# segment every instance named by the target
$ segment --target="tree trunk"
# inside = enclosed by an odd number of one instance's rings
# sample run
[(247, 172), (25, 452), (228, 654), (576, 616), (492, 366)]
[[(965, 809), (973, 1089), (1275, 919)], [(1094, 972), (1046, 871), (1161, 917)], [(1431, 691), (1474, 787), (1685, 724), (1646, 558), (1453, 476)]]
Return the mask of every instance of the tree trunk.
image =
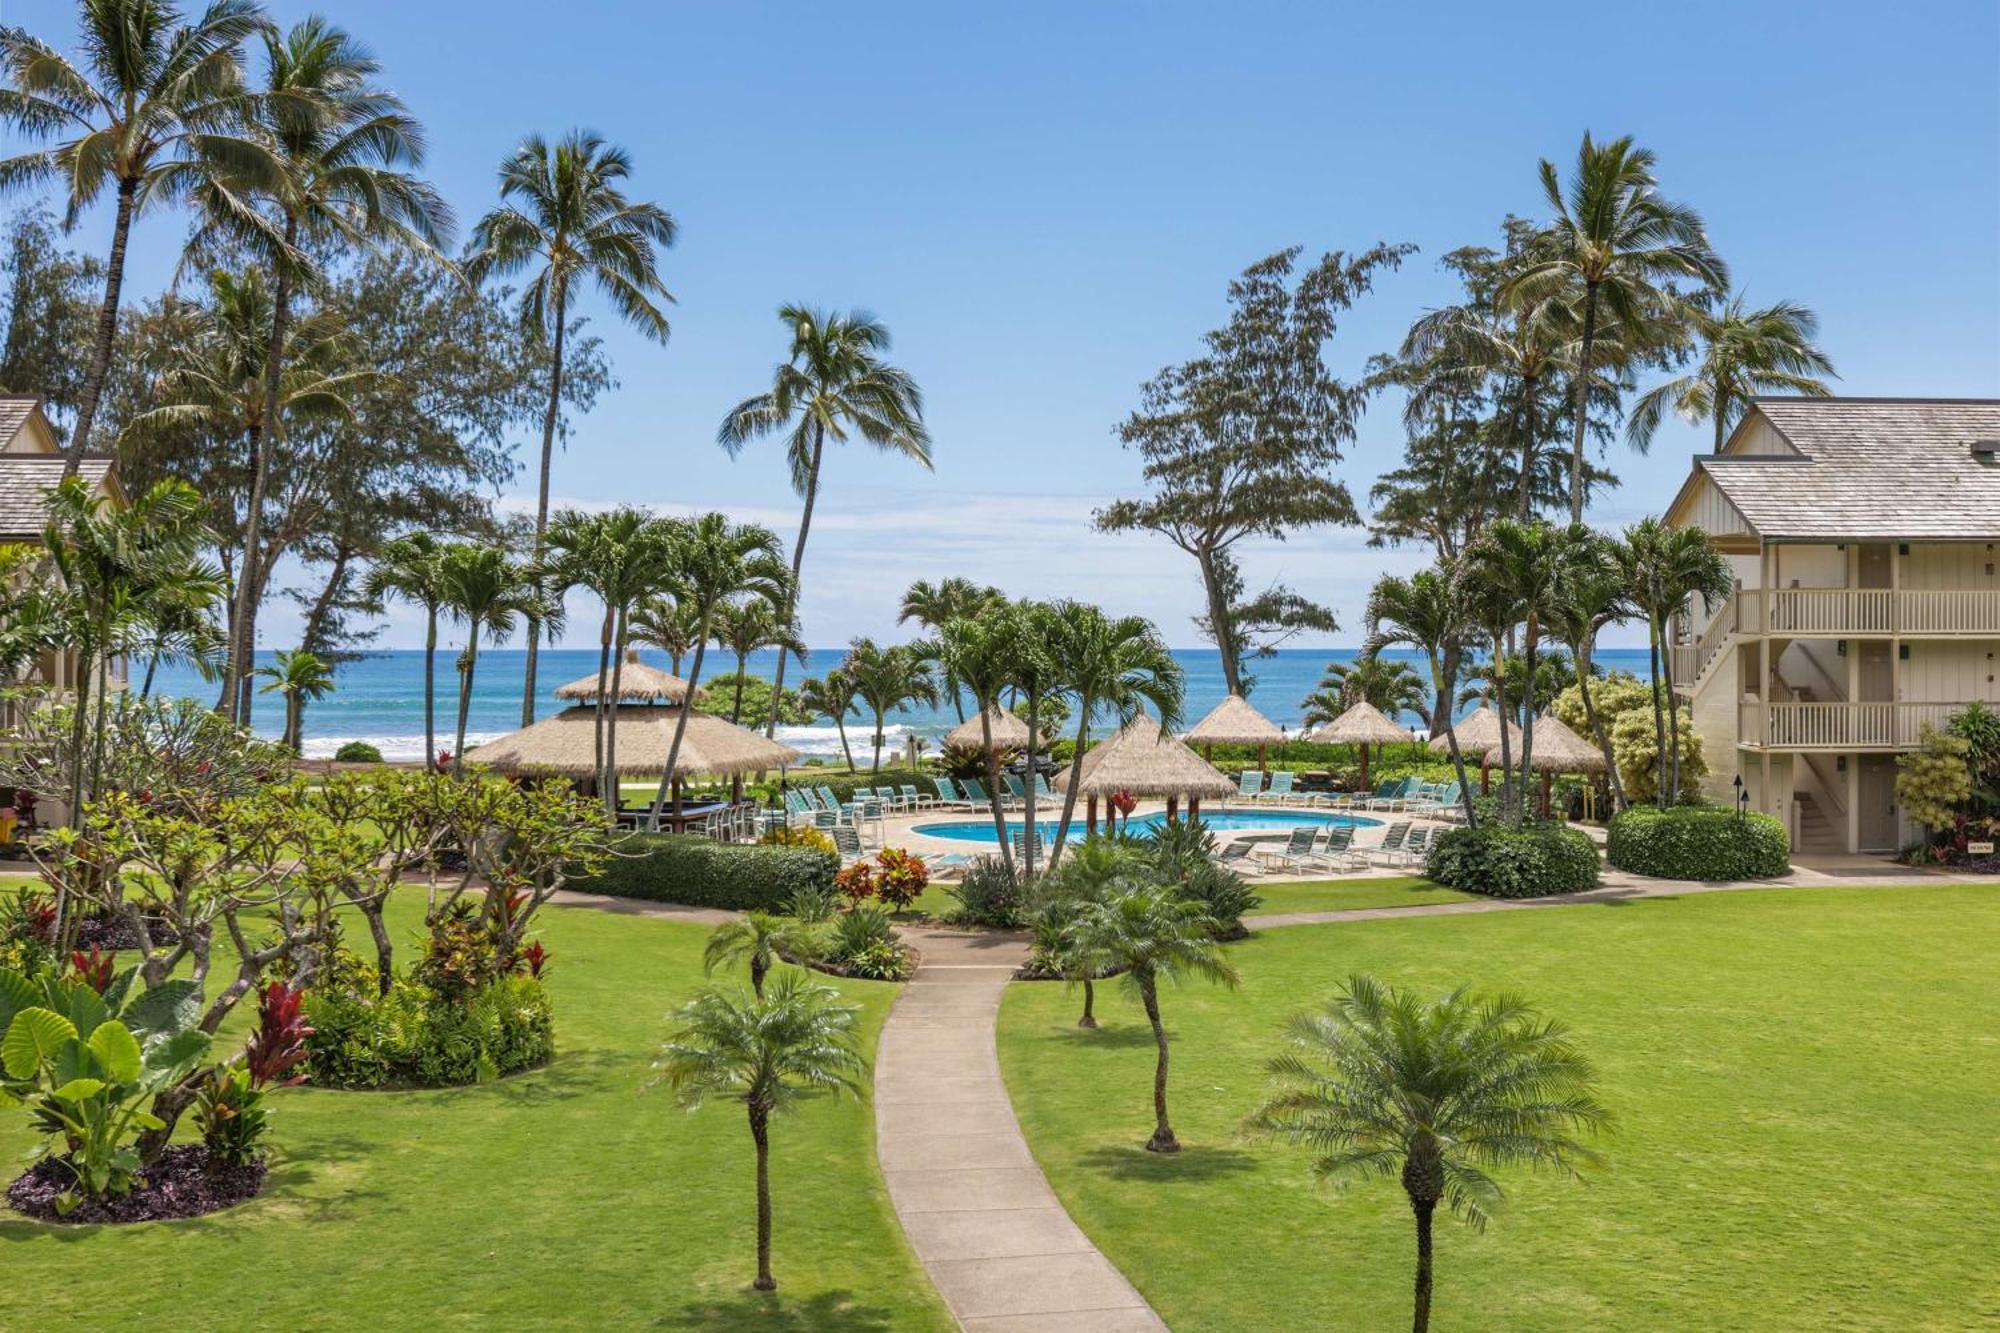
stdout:
[(852, 757), (851, 750), (844, 728), (844, 716), (836, 716), (834, 719), (841, 744), (846, 765), (847, 773), (854, 774), (857, 770)]
[(1082, 979), (1084, 995), (1083, 1010), (1078, 1023), (1079, 1028), (1094, 1029), (1099, 1026), (1094, 1016), (1094, 984), (1091, 976), (1087, 974)]
[[(1668, 803), (1666, 798), (1667, 786), (1666, 778), (1667, 732), (1660, 699), (1661, 663), (1661, 633), (1659, 624), (1649, 611), (1650, 689), (1656, 739), (1656, 807), (1665, 809)], [(1760, 681), (1760, 695), (1768, 688)]]
[(1028, 718), (1029, 740), (1027, 748), (1028, 763), (1024, 783), (1024, 881), (1032, 883), (1036, 870), (1036, 822), (1039, 769), (1037, 762), (1038, 741), (1040, 737), (1039, 720), (1040, 686), (1029, 691), (1028, 700)]
[[(566, 333), (566, 283), (558, 283), (555, 302), (550, 393), (545, 413), (540, 459), (537, 514), (532, 558), (538, 563), (543, 555), (549, 503), (553, 445), (558, 421), (563, 380)], [(535, 721), (538, 655), (541, 626), (537, 617), (530, 615), (526, 624), (527, 637), (522, 714), (522, 727), (530, 725)]]
[(1523, 642), (1525, 673), (1522, 734), (1521, 775), (1522, 797), (1516, 819), (1517, 829), (1526, 821), (1526, 796), (1533, 779), (1532, 765), (1533, 727), (1536, 701), (1534, 697), (1536, 674), (1537, 629), (1532, 617), (1526, 624)]
[(667, 799), (686, 728), (687, 721), (700, 677), (710, 625), (710, 616), (705, 612), (699, 623), (699, 636), (695, 645), (686, 699), (677, 711), (675, 730), (670, 746), (666, 768), (661, 777), (651, 809), (649, 825), (650, 831), (658, 833), (661, 814)]
[(1241, 672), (1234, 640), (1233, 628), (1229, 620), (1227, 602), (1212, 552), (1203, 552), (1197, 556), (1203, 582), (1211, 630), (1220, 654), (1226, 691), (1230, 695), (1241, 695)]
[(457, 716), (454, 750), (452, 756), (452, 772), (454, 777), (462, 776), (466, 733), (470, 700), (474, 682), (479, 624), (478, 617), (469, 619), (468, 640), (461, 669), (460, 695)]
[(776, 1290), (777, 1284), (771, 1272), (771, 1249), (772, 1211), (769, 1176), (768, 1112), (753, 1105), (749, 1111), (750, 1126), (756, 1150), (757, 1256), (757, 1275), (753, 1285), (758, 1290), (767, 1291)]
[(874, 709), (875, 725), (873, 736), (873, 753), (871, 773), (879, 776), (881, 753), (885, 738), (884, 733), (885, 713), (879, 708)]
[(612, 646), (611, 697), (605, 735), (605, 749), (602, 773), (608, 812), (615, 815), (622, 802), (622, 791), (616, 759), (616, 750), (620, 692), (622, 688), (622, 671), (629, 639), (627, 611), (621, 607), (618, 613)]
[(1673, 690), (1670, 644), (1660, 654), (1662, 691), (1665, 695), (1665, 709), (1668, 725), (1667, 771), (1668, 781), (1666, 804), (1670, 806), (1678, 802), (1680, 781), (1678, 709)]
[(1607, 765), (1607, 783), (1612, 799), (1612, 814), (1616, 814), (1626, 803), (1609, 734), (1600, 715), (1595, 708), (1590, 688), (1591, 650), (1587, 644), (1580, 644), (1573, 648), (1578, 666), (1578, 687), (1587, 722)]
[(1063, 852), (1076, 805), (1082, 762), (1086, 747), (1089, 719), (1095, 704), (1094, 698), (1087, 693), (1079, 698), (1079, 719), (1072, 760), (1055, 842), (1050, 854), (1048, 869), (1051, 873), (1055, 870)]
[(434, 702), (435, 693), (434, 664), (437, 642), (438, 609), (435, 603), (427, 604), (427, 617), (424, 674), (425, 748), (425, 771), (434, 773), (437, 768), (435, 739)]
[(1584, 457), (1592, 351), (1595, 333), (1597, 290), (1597, 282), (1587, 283), (1584, 317), (1578, 366), (1574, 388), (1575, 410), (1572, 445), (1571, 508), (1571, 523), (1582, 523), (1584, 507)]
[(1433, 1282), (1433, 1254), (1432, 1225), (1435, 1202), (1413, 1200), (1412, 1205), (1416, 1229), (1417, 1257), (1414, 1286), (1413, 1333), (1427, 1333), (1429, 1325)]
[(117, 199), (112, 244), (106, 268), (105, 291), (99, 315), (89, 371), (82, 390), (75, 427), (66, 451), (63, 479), (76, 475), (89, 443), (99, 402), (108, 376), (114, 348), (127, 247), (136, 204), (138, 178), (121, 178), (117, 187)]
[[(1495, 638), (1493, 646), (1493, 675), (1494, 705), (1499, 721), (1499, 746), (1503, 779), (1500, 806), (1502, 821), (1506, 820), (1510, 801), (1509, 790), (1511, 779), (1511, 742), (1509, 736), (1510, 715), (1512, 708), (1508, 700), (1505, 664), (1505, 646), (1501, 639)], [(1518, 827), (1518, 809), (1514, 818)]]
[[(1443, 732), (1447, 740), (1448, 751), (1459, 783), (1468, 829), (1477, 827), (1473, 796), (1463, 756), (1458, 745), (1448, 702), (1443, 708), (1444, 717)], [(1436, 696), (1442, 701), (1449, 700), (1451, 689), (1443, 657), (1437, 652), (1428, 653), (1433, 674), (1433, 685)]]
[[(816, 424), (799, 531), (792, 555), (792, 575), (784, 606), (783, 626), (788, 629), (796, 623), (801, 587), (803, 556), (809, 533), (823, 458), (824, 426)], [(774, 678), (772, 712), (766, 728), (766, 737), (774, 737), (778, 712), (776, 701), (781, 697), (788, 655), (781, 649)]]
[(994, 709), (997, 705), (997, 695), (994, 701), (974, 698), (980, 709), (982, 732), (987, 764), (989, 803), (996, 833), (996, 842), (1001, 860), (1011, 878), (1014, 870), (1010, 844), (1007, 837), (1005, 819), (1000, 799), (1000, 767), (993, 743), (991, 723)]
[(1157, 1055), (1153, 1094), (1156, 1128), (1145, 1146), (1148, 1151), (1159, 1153), (1178, 1153), (1180, 1147), (1168, 1120), (1167, 1091), (1169, 1063), (1169, 1045), (1157, 1002), (1157, 982), (1150, 975), (1142, 975), (1139, 980), (1141, 999), (1155, 1039)]
[(383, 918), (384, 898), (377, 897), (371, 901), (360, 904), (360, 909), (369, 926), (370, 933), (378, 955), (378, 993), (384, 997), (390, 992), (393, 978), (392, 966), (393, 950), (392, 938)]
[[(731, 716), (731, 723), (740, 726), (745, 675), (747, 668), (747, 654), (739, 652), (735, 655), (737, 668)], [(781, 651), (781, 662), (783, 656)]]
[(1518, 520), (1525, 525), (1531, 521), (1533, 514), (1533, 480), (1532, 475), (1535, 441), (1535, 416), (1533, 408), (1537, 377), (1523, 377), (1522, 382), (1523, 401), (1517, 424), (1522, 433), (1520, 452), (1520, 478), (1518, 502)]

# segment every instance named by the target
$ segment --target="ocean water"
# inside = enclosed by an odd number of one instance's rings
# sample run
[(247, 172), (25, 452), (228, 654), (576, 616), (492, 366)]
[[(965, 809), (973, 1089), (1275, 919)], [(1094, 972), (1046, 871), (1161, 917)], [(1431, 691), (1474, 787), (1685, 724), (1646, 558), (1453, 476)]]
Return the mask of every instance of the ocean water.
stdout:
[[(334, 692), (305, 708), (304, 753), (311, 758), (327, 757), (349, 740), (373, 743), (389, 759), (419, 760), (423, 750), (423, 653), (417, 649), (376, 652), (338, 667)], [(1296, 735), (1302, 721), (1303, 699), (1315, 690), (1330, 663), (1351, 661), (1359, 654), (1353, 649), (1289, 649), (1251, 665), (1256, 682), (1249, 699), (1267, 716)], [(468, 715), (468, 746), (503, 735), (518, 727), (526, 653), (518, 649), (489, 649), (480, 653)], [(1213, 649), (1183, 649), (1174, 651), (1186, 677), (1186, 717), (1191, 724), (1220, 702), (1225, 692), (1219, 656)], [(595, 672), (597, 649), (544, 649), (538, 671), (539, 717), (566, 705), (553, 698), (554, 688)], [(892, 715), (885, 726), (885, 756), (912, 734), (934, 742), (958, 723), (958, 715), (948, 703), (940, 709), (923, 708)], [(451, 745), (458, 694), (454, 652), (441, 650), (437, 657), (437, 732), (441, 748)], [(835, 727), (826, 724), (779, 727), (779, 738), (806, 754), (837, 758), (841, 750)], [(154, 690), (214, 703), (218, 690), (191, 670), (161, 668)], [(258, 734), (276, 737), (282, 729), (282, 702), (274, 695), (256, 698), (252, 723)], [(1608, 649), (1596, 655), (1604, 667), (1646, 676), (1649, 661), (1644, 649)], [(867, 760), (873, 718), (856, 716), (848, 721), (848, 736), (859, 763)], [(816, 674), (840, 662), (842, 648), (813, 649), (805, 674)], [(765, 650), (749, 658), (750, 674), (771, 678), (777, 654)], [(1383, 656), (1410, 661), (1421, 673), (1428, 671), (1416, 653), (1386, 651)], [(670, 665), (663, 654), (648, 651), (644, 659), (664, 669)], [(796, 663), (787, 672), (788, 681), (800, 678)], [(270, 663), (273, 654), (259, 653), (258, 665)]]

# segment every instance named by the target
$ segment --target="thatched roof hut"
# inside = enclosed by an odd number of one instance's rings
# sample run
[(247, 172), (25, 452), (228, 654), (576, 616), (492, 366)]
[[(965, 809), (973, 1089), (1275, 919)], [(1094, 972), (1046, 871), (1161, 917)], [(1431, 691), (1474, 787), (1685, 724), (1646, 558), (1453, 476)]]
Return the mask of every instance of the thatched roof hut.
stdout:
[[(1142, 713), (1120, 731), (1084, 755), (1078, 793), (1093, 798), (1128, 791), (1139, 797), (1224, 799), (1236, 792), (1236, 786), (1147, 714)], [(1058, 778), (1058, 786), (1068, 783), (1067, 770)]]
[(1412, 734), (1363, 699), (1347, 709), (1337, 718), (1312, 733), (1310, 739), (1317, 743), (1345, 743), (1360, 746), (1360, 784), (1365, 790), (1368, 782), (1368, 765), (1370, 749), (1374, 745), (1412, 742)]
[[(595, 703), (601, 692), (609, 692), (615, 673), (620, 704), (645, 703), (679, 704), (687, 699), (689, 692), (688, 681), (645, 663), (640, 658), (637, 649), (630, 649), (622, 666), (611, 667), (601, 676), (595, 673), (560, 686), (554, 692), (556, 698), (568, 701)], [(706, 696), (706, 689), (697, 688), (693, 694), (697, 701)]]
[[(987, 713), (991, 720), (992, 745), (997, 749), (1026, 749), (1029, 743), (1029, 730), (1027, 724), (1011, 711), (997, 705)], [(947, 746), (967, 749), (984, 750), (986, 743), (980, 717), (976, 715), (946, 733), (943, 744)]]
[[(1490, 752), (1497, 752), (1500, 746), (1500, 718), (1490, 706), (1483, 706), (1466, 718), (1456, 723), (1454, 729), (1459, 749), (1463, 754), (1485, 756)], [(1521, 732), (1518, 725), (1510, 721), (1507, 725), (1507, 737), (1510, 754), (1518, 755), (1521, 742)], [(1448, 737), (1441, 733), (1430, 740), (1430, 748), (1440, 752), (1449, 752)]]
[(1229, 694), (1181, 738), (1186, 743), (1200, 745), (1229, 744), (1264, 746), (1284, 743), (1285, 732), (1239, 695)]
[(1538, 770), (1554, 773), (1602, 773), (1606, 766), (1601, 750), (1581, 737), (1558, 718), (1551, 715), (1535, 719), (1531, 763)]
[[(596, 772), (595, 709), (579, 705), (554, 714), (530, 726), (470, 750), (465, 759), (506, 774), (563, 776), (589, 780)], [(681, 778), (696, 774), (727, 776), (777, 768), (798, 761), (801, 752), (719, 717), (696, 711), (689, 714), (675, 772)], [(626, 704), (617, 708), (616, 760), (619, 774), (655, 777), (664, 771), (681, 709), (661, 706)]]

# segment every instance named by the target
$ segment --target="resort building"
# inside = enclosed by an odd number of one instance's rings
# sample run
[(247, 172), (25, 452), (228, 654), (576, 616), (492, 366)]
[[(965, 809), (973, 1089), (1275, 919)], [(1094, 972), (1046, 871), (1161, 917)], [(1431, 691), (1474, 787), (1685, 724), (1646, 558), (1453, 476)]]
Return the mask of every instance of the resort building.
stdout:
[(1695, 606), (1670, 624), (1667, 655), (1675, 692), (1689, 703), (1709, 768), (1708, 793), (1719, 802), (1735, 801), (1739, 776), (1750, 807), (1785, 820), (1799, 851), (1891, 851), (1916, 836), (1901, 817), (1895, 794), (1896, 756), (1917, 747), (1922, 724), (1941, 726), (1970, 701), (2000, 701), (2000, 400), (1759, 398), (1717, 454), (1695, 457), (1691, 474), (1666, 512), (1668, 524), (1704, 529), (1734, 567), (1735, 592), (1719, 606)]

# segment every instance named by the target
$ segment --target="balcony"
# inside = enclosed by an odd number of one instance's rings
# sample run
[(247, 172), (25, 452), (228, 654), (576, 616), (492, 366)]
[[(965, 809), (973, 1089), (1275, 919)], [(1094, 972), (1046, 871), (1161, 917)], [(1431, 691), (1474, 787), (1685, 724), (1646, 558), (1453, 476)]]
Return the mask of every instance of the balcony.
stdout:
[[(1786, 637), (1953, 636), (2000, 637), (2000, 592), (1981, 590), (1946, 591), (1831, 588), (1789, 588), (1769, 591), (1769, 633)], [(1759, 633), (1761, 605), (1767, 594), (1755, 589), (1740, 591), (1735, 599), (1738, 632)]]
[(1859, 702), (1786, 702), (1766, 704), (1747, 701), (1739, 705), (1739, 740), (1742, 745), (1763, 749), (1889, 750), (1915, 748), (1924, 723), (1941, 729), (1951, 716), (1967, 707), (1964, 702)]

